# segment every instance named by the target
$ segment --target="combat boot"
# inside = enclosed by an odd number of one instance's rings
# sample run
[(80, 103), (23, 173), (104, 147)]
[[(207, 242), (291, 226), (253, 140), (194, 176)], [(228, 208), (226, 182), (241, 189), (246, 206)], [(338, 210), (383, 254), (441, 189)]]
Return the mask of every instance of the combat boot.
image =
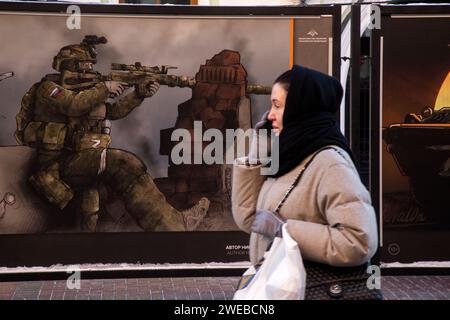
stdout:
[(136, 220), (139, 225), (146, 231), (191, 231), (198, 227), (206, 214), (210, 203), (208, 199), (203, 198), (193, 207), (182, 212), (178, 211), (168, 203), (165, 197), (158, 189), (150, 175), (144, 174), (133, 181), (126, 189), (122, 196), (126, 209)]

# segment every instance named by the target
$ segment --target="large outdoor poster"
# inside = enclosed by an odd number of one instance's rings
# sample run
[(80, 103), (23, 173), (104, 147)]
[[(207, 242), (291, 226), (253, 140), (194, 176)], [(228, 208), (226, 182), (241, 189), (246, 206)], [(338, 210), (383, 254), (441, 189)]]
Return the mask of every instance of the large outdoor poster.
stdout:
[[(0, 37), (5, 45), (0, 53), (0, 71), (3, 75), (0, 85), (0, 235), (120, 234), (125, 239), (127, 234), (169, 232), (175, 240), (180, 232), (219, 231), (217, 241), (222, 241), (223, 233), (240, 231), (232, 219), (231, 198), (232, 158), (220, 157), (230, 146), (226, 133), (230, 130), (247, 131), (270, 106), (270, 87), (276, 77), (295, 63), (313, 67), (327, 73), (332, 73), (333, 35), (332, 15), (304, 17), (222, 17), (90, 14), (81, 15), (81, 29), (68, 29), (67, 14), (4, 12), (0, 13)], [(233, 254), (233, 250), (246, 247), (247, 242), (226, 240), (232, 244), (226, 254)], [(244, 248), (235, 259), (247, 259)], [(213, 259), (220, 262), (222, 251)], [(216, 141), (220, 134), (224, 141)]]
[(385, 17), (382, 21), (381, 36), (382, 100), (382, 152), (381, 156), (383, 245), (382, 260), (386, 262), (408, 262), (436, 260), (446, 261), (450, 260), (450, 252), (446, 244), (450, 239), (450, 204), (448, 200), (450, 193), (450, 28), (449, 30), (450, 17), (422, 16)]

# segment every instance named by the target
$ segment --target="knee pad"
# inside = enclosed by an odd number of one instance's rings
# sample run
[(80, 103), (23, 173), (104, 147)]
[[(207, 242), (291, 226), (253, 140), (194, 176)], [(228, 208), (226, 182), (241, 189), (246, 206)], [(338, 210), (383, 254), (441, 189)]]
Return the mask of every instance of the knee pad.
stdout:
[(125, 191), (128, 186), (136, 179), (146, 173), (147, 169), (143, 162), (136, 156), (132, 153), (117, 149), (108, 149), (106, 159), (106, 169), (104, 173), (107, 183), (114, 189), (121, 193)]

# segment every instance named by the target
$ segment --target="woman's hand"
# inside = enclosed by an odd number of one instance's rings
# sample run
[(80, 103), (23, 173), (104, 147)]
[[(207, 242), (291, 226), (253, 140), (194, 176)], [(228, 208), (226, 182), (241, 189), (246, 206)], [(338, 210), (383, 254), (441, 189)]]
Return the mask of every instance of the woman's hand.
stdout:
[(272, 212), (267, 210), (261, 209), (256, 210), (255, 219), (251, 227), (251, 231), (256, 233), (261, 234), (271, 239), (278, 237), (282, 237), (282, 227), (285, 222), (282, 219)]

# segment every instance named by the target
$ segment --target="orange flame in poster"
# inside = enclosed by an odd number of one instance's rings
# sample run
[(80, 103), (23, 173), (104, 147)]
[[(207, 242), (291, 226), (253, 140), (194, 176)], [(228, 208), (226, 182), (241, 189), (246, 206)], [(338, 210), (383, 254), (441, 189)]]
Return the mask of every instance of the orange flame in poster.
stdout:
[(437, 97), (436, 100), (434, 108), (436, 111), (441, 109), (445, 107), (450, 107), (450, 72), (449, 72), (446, 77), (440, 89)]

